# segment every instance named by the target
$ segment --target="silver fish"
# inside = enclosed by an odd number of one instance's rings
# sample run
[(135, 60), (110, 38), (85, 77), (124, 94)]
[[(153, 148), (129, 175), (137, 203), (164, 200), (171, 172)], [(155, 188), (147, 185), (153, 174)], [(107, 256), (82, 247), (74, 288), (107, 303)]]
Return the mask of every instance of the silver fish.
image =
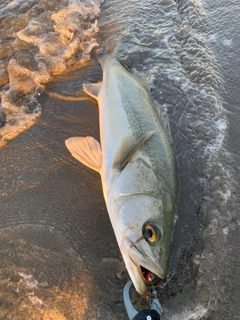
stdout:
[(84, 89), (87, 94), (97, 99), (99, 107), (100, 135), (101, 146), (93, 137), (76, 137), (66, 140), (66, 146), (75, 158), (87, 166), (99, 172), (101, 176), (103, 192), (108, 212), (120, 250), (130, 277), (139, 294), (144, 294), (156, 275), (163, 280), (166, 276), (169, 259), (173, 221), (178, 199), (178, 182), (177, 165), (172, 142), (169, 132), (166, 127), (166, 122), (159, 112), (159, 106), (151, 97), (149, 87), (141, 77), (130, 73), (115, 59), (110, 56), (103, 63), (103, 82), (96, 84), (85, 84)]

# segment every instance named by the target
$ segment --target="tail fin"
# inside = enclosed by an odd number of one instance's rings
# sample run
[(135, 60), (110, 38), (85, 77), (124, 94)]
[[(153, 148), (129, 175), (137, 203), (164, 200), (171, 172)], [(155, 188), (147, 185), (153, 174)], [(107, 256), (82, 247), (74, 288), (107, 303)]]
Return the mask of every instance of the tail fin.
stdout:
[(111, 59), (114, 58), (115, 51), (117, 50), (117, 44), (115, 43), (110, 46), (111, 47), (106, 48), (106, 47), (102, 50), (97, 57), (97, 59), (99, 63), (101, 66), (102, 68), (104, 64), (107, 59)]

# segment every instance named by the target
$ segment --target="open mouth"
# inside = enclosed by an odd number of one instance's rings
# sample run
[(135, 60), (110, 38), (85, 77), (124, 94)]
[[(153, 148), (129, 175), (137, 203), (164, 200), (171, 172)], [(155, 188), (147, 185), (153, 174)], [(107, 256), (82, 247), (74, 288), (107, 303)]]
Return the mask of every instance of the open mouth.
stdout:
[(159, 281), (159, 277), (147, 269), (142, 266), (140, 266), (141, 273), (143, 278), (146, 284), (147, 283), (149, 285), (157, 285), (155, 284)]
[(148, 285), (154, 285), (158, 282), (161, 277), (163, 273), (163, 271), (159, 265), (157, 265), (148, 259), (146, 255), (135, 246), (132, 246), (129, 251), (129, 256), (132, 261), (138, 269), (142, 279), (143, 279), (144, 283)]
[(146, 294), (148, 286), (155, 286), (159, 280), (164, 278), (165, 274), (163, 269), (160, 264), (153, 261), (147, 256), (139, 244), (138, 246), (125, 236), (122, 240), (120, 247), (122, 254), (126, 261), (125, 261), (127, 269), (135, 287), (141, 295)]

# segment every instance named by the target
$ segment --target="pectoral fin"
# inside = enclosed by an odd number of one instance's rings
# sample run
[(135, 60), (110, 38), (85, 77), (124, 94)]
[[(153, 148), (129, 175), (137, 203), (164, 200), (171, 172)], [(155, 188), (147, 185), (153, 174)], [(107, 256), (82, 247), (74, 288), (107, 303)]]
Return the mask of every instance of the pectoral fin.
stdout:
[(87, 166), (96, 171), (100, 173), (102, 162), (102, 153), (100, 145), (98, 141), (97, 141), (92, 137), (74, 137), (67, 139), (65, 142), (66, 146), (72, 155), (74, 157), (82, 163)]
[(98, 94), (101, 88), (102, 84), (102, 82), (98, 82), (100, 83), (87, 83), (83, 84), (83, 89), (85, 93), (86, 93), (95, 99), (98, 100)]
[(125, 148), (123, 149), (122, 147), (121, 152), (120, 154), (120, 152), (116, 155), (113, 167), (116, 169), (121, 170), (124, 168), (136, 151), (156, 132), (154, 131), (152, 131), (147, 133), (137, 140), (135, 140), (128, 144), (125, 144)]

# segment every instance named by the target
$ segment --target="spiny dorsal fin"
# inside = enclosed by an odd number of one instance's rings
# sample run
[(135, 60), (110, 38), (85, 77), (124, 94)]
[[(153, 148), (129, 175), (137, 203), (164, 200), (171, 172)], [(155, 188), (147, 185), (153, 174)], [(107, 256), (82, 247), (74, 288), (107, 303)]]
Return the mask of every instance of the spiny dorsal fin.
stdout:
[(100, 83), (84, 83), (83, 85), (83, 89), (85, 93), (86, 93), (95, 99), (98, 100), (98, 94), (101, 88), (102, 84), (102, 82), (98, 82)]
[(156, 132), (154, 131), (152, 131), (147, 133), (146, 134), (137, 140), (131, 141), (133, 142), (127, 145), (126, 144), (125, 150), (121, 150), (121, 154), (118, 154), (115, 159), (113, 167), (115, 169), (117, 169), (121, 171), (126, 165), (137, 150)]
[(92, 137), (87, 136), (89, 137), (74, 137), (70, 138), (65, 141), (66, 146), (72, 155), (74, 157), (82, 163), (87, 166), (100, 173), (102, 162), (102, 153), (100, 145), (98, 141), (97, 141)]

